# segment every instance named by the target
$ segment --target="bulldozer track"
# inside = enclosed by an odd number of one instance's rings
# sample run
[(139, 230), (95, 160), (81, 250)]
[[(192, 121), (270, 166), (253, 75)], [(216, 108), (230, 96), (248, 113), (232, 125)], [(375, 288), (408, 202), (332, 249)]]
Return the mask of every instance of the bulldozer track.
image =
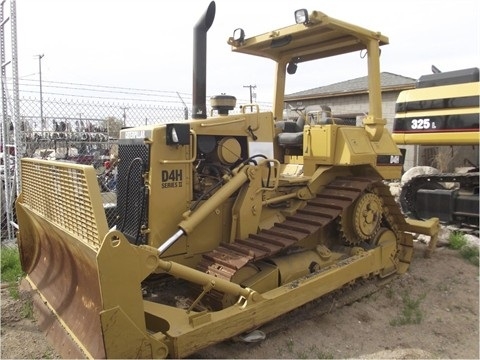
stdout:
[[(339, 177), (325, 187), (315, 198), (308, 201), (305, 207), (300, 209), (293, 215), (286, 217), (285, 221), (277, 223), (270, 229), (264, 229), (256, 234), (251, 234), (245, 239), (237, 239), (231, 243), (225, 243), (213, 250), (203, 255), (196, 269), (207, 273), (231, 281), (236, 272), (249, 263), (273, 256), (283, 250), (296, 244), (301, 240), (315, 233), (336, 219), (366, 190), (375, 191), (382, 200), (384, 208), (383, 213), (385, 224), (396, 233), (399, 240), (399, 246), (413, 247), (403, 235), (401, 231), (405, 222), (404, 217), (390, 192), (388, 187), (377, 179), (356, 177)], [(399, 261), (409, 263), (410, 258), (404, 258), (400, 255)]]

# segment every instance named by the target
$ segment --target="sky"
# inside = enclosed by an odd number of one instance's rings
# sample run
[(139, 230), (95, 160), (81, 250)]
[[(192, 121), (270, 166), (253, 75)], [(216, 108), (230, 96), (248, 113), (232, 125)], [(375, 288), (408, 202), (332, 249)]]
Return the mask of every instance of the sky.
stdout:
[[(17, 0), (17, 36), (20, 80), (39, 81), (39, 54), (45, 55), (41, 58), (42, 80), (72, 83), (191, 93), (192, 81), (192, 46), (194, 25), (207, 8), (210, 0), (179, 0), (173, 1), (133, 0)], [(431, 64), (444, 71), (480, 66), (480, 2), (476, 0), (279, 0), (272, 1), (255, 0), (216, 0), (216, 16), (207, 36), (207, 96), (224, 93), (245, 99), (249, 98), (249, 85), (256, 85), (257, 102), (271, 102), (275, 64), (270, 60), (232, 53), (226, 41), (236, 28), (242, 27), (248, 37), (271, 31), (294, 23), (293, 12), (298, 9), (318, 10), (330, 16), (389, 36), (390, 44), (382, 47), (381, 70), (416, 79), (421, 75), (431, 73)], [(307, 64), (299, 66), (294, 82), (287, 79), (287, 94), (366, 76), (366, 61), (357, 54), (350, 54), (341, 59), (326, 60), (312, 67)]]

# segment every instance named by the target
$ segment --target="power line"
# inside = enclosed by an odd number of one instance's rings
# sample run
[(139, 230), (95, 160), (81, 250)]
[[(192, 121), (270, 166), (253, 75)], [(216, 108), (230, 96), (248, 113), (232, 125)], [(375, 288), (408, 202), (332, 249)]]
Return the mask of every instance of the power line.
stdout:
[[(59, 89), (74, 90), (88, 92), (109, 93), (122, 94), (131, 95), (150, 96), (148, 97), (156, 96), (169, 97), (174, 98), (178, 98), (177, 92), (167, 92), (162, 91), (162, 94), (151, 94), (139, 92), (117, 91), (104, 90), (100, 89), (87, 89), (76, 87), (61, 86), (51, 85), (45, 85), (44, 81), (44, 88)], [(33, 84), (21, 84), (25, 87), (36, 87), (39, 85)], [(190, 97), (191, 99), (191, 94), (184, 94), (187, 98)], [(171, 95), (166, 95), (169, 94)]]
[[(76, 83), (68, 82), (52, 81), (44, 80), (43, 83), (46, 84), (48, 83), (55, 84), (69, 85), (89, 87), (99, 88), (116, 89), (121, 90), (142, 91), (158, 93), (170, 93), (175, 91), (169, 90), (160, 90), (154, 89), (136, 88), (126, 87), (112, 86), (104, 85), (90, 84)], [(22, 79), (22, 81), (30, 81), (32, 82), (36, 80), (28, 79)], [(188, 93), (178, 92), (179, 94), (186, 95), (191, 95)]]

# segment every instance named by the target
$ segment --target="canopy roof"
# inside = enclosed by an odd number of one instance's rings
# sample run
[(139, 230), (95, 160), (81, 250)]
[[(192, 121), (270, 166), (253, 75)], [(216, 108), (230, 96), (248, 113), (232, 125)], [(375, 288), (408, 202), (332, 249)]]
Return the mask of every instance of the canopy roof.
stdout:
[(388, 44), (388, 38), (379, 33), (332, 18), (318, 11), (314, 11), (309, 16), (309, 22), (305, 24), (296, 24), (246, 39), (242, 42), (237, 42), (231, 37), (228, 42), (232, 47), (232, 51), (269, 58), (278, 61), (292, 61), (296, 63), (318, 59), (352, 52), (365, 49), (368, 43), (372, 40), (378, 41), (379, 45)]

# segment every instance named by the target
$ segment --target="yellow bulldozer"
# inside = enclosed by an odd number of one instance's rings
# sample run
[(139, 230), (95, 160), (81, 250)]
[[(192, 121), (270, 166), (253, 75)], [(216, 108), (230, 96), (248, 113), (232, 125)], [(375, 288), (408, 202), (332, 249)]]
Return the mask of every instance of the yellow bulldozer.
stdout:
[[(108, 223), (94, 167), (66, 162), (24, 158), (21, 163), (21, 192), (16, 204), (19, 227), (18, 239), (22, 266), (44, 318), (40, 325), (49, 332), (57, 350), (65, 357), (112, 358), (176, 358), (188, 356), (210, 345), (257, 328), (279, 316), (359, 279), (382, 278), (407, 272), (413, 251), (412, 232), (421, 232), (435, 236), (439, 219), (424, 221), (406, 220), (388, 187), (387, 180), (400, 178), (402, 171), (402, 155), (386, 128), (382, 112), (379, 57), (380, 46), (388, 44), (387, 36), (330, 17), (320, 12), (295, 11), (295, 24), (246, 39), (243, 29), (236, 29), (228, 42), (234, 52), (269, 58), (276, 64), (273, 112), (261, 112), (256, 104), (247, 104), (234, 114), (236, 98), (226, 95), (213, 96), (209, 115), (206, 106), (206, 35), (216, 14), (213, 1), (194, 27), (193, 119), (125, 129), (118, 140), (118, 174), (114, 222)], [(286, 74), (293, 74), (300, 63), (360, 51), (369, 77), (369, 111), (361, 126), (346, 125), (323, 110), (302, 113), (297, 122), (283, 119)]]

